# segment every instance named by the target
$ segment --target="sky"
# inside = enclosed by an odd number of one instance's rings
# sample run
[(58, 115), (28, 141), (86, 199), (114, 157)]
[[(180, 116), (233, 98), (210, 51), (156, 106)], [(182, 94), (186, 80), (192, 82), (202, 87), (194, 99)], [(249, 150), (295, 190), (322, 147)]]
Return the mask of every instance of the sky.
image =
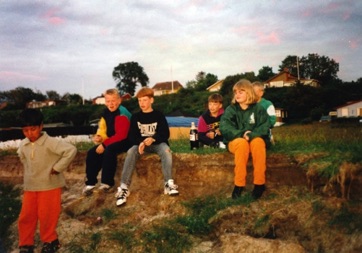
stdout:
[(339, 63), (338, 77), (344, 81), (355, 81), (362, 76), (362, 0), (305, 0), (301, 1), (281, 0), (186, 0), (182, 1), (152, 0), (61, 0), (57, 1), (39, 0), (0, 0), (0, 91), (6, 91), (21, 87), (29, 88), (44, 94), (49, 90), (57, 91), (60, 95), (77, 93), (87, 99), (101, 95), (104, 90), (115, 87), (116, 83), (112, 76), (113, 69), (121, 63), (136, 62), (142, 67), (149, 78), (149, 88), (159, 82), (177, 80), (185, 87), (187, 82), (193, 80), (200, 71), (216, 75), (219, 80), (231, 75), (254, 71), (256, 75), (263, 66), (272, 67), (273, 72), (278, 73), (280, 64), (288, 55), (305, 56), (311, 53), (329, 57)]

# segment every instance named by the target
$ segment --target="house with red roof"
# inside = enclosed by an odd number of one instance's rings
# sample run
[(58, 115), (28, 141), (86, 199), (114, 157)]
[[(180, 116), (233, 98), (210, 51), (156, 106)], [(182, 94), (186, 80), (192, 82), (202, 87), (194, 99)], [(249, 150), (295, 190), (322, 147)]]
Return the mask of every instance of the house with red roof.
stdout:
[[(266, 81), (265, 82), (265, 86), (268, 87), (288, 87), (292, 86), (296, 84), (298, 80), (298, 78), (289, 73), (288, 69), (284, 69), (284, 70), (272, 77)], [(314, 87), (319, 87), (320, 85), (318, 81), (319, 80), (311, 79), (299, 79), (300, 83), (304, 85), (308, 85)]]

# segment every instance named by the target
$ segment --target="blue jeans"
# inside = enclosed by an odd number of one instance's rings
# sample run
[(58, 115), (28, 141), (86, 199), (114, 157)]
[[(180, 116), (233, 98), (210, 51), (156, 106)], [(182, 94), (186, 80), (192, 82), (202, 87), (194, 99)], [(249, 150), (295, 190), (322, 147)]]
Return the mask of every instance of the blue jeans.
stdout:
[[(161, 159), (162, 171), (165, 183), (170, 179), (172, 179), (172, 156), (170, 148), (166, 143), (161, 143), (159, 144), (153, 144), (144, 148), (144, 153), (157, 153)], [(140, 155), (138, 151), (138, 145), (134, 145), (127, 151), (127, 155), (125, 159), (121, 177), (121, 183), (125, 184), (130, 187), (132, 175), (136, 165), (137, 160), (139, 159)]]

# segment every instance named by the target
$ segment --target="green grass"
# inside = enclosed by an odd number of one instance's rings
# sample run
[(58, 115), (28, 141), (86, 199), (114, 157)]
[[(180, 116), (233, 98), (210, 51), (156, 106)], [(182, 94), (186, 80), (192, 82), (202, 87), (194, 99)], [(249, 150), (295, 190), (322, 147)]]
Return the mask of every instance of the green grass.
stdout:
[(226, 149), (212, 148), (206, 147), (208, 148), (201, 148), (193, 150), (190, 149), (190, 144), (188, 139), (181, 139), (177, 140), (170, 140), (169, 143), (171, 148), (174, 153), (186, 153), (201, 154), (199, 155), (206, 154), (211, 154), (223, 152), (227, 152), (227, 150)]
[(110, 209), (102, 209), (101, 212), (101, 216), (105, 218), (104, 219), (105, 221), (109, 221), (115, 219), (117, 217), (117, 213), (114, 210)]
[(316, 124), (304, 125), (288, 125), (277, 127), (272, 130), (276, 141), (276, 145), (272, 147), (272, 152), (280, 152), (291, 155), (301, 153), (323, 152), (327, 152), (331, 154), (341, 156), (337, 159), (345, 159), (348, 161), (362, 161), (362, 145), (358, 145), (362, 142), (362, 127), (342, 127), (344, 128), (333, 127), (328, 124)]
[(192, 244), (190, 237), (187, 233), (181, 233), (173, 227), (168, 225), (156, 225), (158, 226), (153, 226), (151, 230), (146, 231), (142, 233), (141, 240), (143, 243), (144, 248), (144, 252), (153, 252), (164, 253), (162, 252), (178, 253), (187, 252), (191, 248)]
[(213, 228), (209, 223), (209, 219), (213, 217), (219, 211), (231, 206), (239, 205), (243, 205), (248, 206), (253, 200), (249, 194), (245, 194), (240, 198), (236, 200), (230, 199), (223, 196), (207, 196), (204, 198), (197, 198), (188, 202), (183, 203), (190, 211), (190, 215), (181, 216), (176, 218), (176, 222), (184, 226), (188, 233), (196, 235), (205, 235), (209, 233)]
[(9, 236), (9, 232), (8, 230), (12, 223), (16, 221), (18, 217), (20, 212), (21, 203), (19, 197), (20, 193), (19, 189), (16, 189), (9, 185), (0, 182), (0, 236), (0, 240), (5, 244), (5, 248), (9, 242), (10, 244)]
[(337, 229), (341, 229), (350, 234), (354, 232), (356, 232), (360, 233), (362, 230), (362, 214), (360, 213), (352, 212), (348, 204), (344, 204), (340, 209), (335, 212), (331, 214), (331, 217), (328, 224), (332, 227), (336, 227)]

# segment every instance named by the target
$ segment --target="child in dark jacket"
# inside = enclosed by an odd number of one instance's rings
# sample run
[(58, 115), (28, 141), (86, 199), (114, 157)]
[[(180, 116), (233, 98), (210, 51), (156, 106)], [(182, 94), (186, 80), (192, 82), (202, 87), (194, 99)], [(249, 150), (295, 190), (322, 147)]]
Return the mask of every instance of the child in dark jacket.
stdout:
[(179, 193), (172, 177), (172, 155), (168, 141), (170, 134), (168, 124), (164, 115), (160, 111), (152, 109), (152, 105), (154, 101), (154, 93), (152, 89), (147, 87), (144, 87), (139, 90), (136, 96), (138, 99), (138, 103), (141, 110), (131, 116), (131, 126), (128, 137), (132, 145), (132, 146), (127, 152), (121, 176), (121, 183), (116, 194), (116, 205), (121, 206), (125, 204), (130, 193), (129, 188), (134, 170), (138, 159), (143, 153), (157, 153), (161, 159), (162, 171), (164, 179), (164, 194), (171, 195), (176, 195)]
[(122, 99), (117, 89), (107, 89), (104, 94), (106, 107), (98, 124), (98, 128), (97, 132), (93, 138), (93, 140), (96, 145), (88, 151), (86, 161), (86, 185), (83, 190), (83, 195), (91, 195), (98, 181), (97, 176), (102, 169), (100, 190), (106, 192), (110, 192), (114, 185), (114, 177), (116, 172), (117, 162), (117, 155), (123, 152), (126, 152), (130, 146), (127, 139), (130, 123), (129, 117), (130, 119), (131, 114), (125, 107), (121, 106)]
[(208, 110), (202, 114), (199, 118), (198, 123), (198, 139), (201, 145), (205, 145), (213, 147), (225, 147), (223, 143), (223, 138), (219, 129), (220, 121), (221, 117), (224, 112), (223, 105), (223, 97), (219, 94), (213, 94), (208, 97)]

